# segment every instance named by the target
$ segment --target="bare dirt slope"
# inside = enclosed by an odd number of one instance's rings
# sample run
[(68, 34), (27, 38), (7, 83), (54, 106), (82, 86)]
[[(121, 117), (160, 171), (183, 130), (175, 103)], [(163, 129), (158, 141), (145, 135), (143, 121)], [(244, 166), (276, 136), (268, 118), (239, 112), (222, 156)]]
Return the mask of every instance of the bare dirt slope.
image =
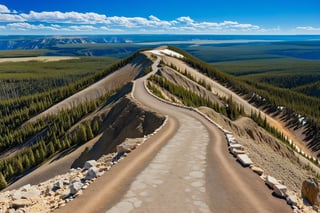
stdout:
[(135, 79), (146, 67), (150, 65), (150, 61), (143, 55), (140, 54), (128, 64), (99, 81), (95, 83), (83, 90), (75, 94), (55, 105), (43, 112), (28, 121), (28, 122), (32, 122), (42, 117), (50, 114), (54, 114), (64, 109), (68, 109), (78, 104), (97, 99), (104, 95), (108, 92), (116, 89)]
[(97, 159), (104, 154), (110, 153), (115, 151), (117, 145), (123, 142), (127, 138), (141, 138), (152, 133), (156, 129), (164, 122), (164, 117), (154, 112), (149, 111), (139, 104), (131, 100), (129, 96), (122, 98), (112, 107), (105, 120), (104, 125), (106, 128), (103, 133), (102, 137), (90, 148), (86, 150), (76, 159), (72, 165), (74, 168), (83, 166), (85, 162), (89, 159)]
[(257, 166), (264, 169), (266, 173), (283, 181), (285, 185), (299, 195), (303, 181), (309, 176), (314, 175), (309, 171), (305, 169), (300, 163), (300, 159), (294, 152), (281, 142), (272, 136), (249, 118), (241, 118), (235, 121), (231, 121), (227, 118), (218, 113), (213, 110), (206, 107), (200, 107), (200, 110), (222, 126), (232, 132), (238, 141), (244, 146), (250, 157)]
[(49, 62), (58, 61), (67, 60), (80, 59), (76, 57), (60, 56), (39, 56), (37, 57), (28, 57), (10, 58), (0, 58), (0, 63), (11, 62), (19, 62), (34, 61)]

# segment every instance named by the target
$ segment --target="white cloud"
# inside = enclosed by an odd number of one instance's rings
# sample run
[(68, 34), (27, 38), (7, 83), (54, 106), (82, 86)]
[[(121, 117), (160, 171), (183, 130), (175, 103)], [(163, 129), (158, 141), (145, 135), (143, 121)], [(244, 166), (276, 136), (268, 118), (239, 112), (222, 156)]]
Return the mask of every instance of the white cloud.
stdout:
[(70, 26), (68, 29), (75, 31), (92, 31), (97, 30), (97, 28), (91, 25), (78, 25), (74, 26)]
[(108, 28), (104, 26), (100, 27), (101, 30), (109, 31), (109, 28)]
[(153, 21), (160, 22), (161, 20), (155, 16), (151, 15), (150, 14), (149, 19)]
[(59, 30), (59, 27), (56, 27), (52, 25), (50, 26), (46, 26), (42, 24), (35, 25), (27, 23), (23, 23), (21, 22), (19, 23), (11, 23), (6, 25), (6, 29), (15, 30), (23, 31), (30, 30), (52, 30), (54, 31)]
[(260, 27), (255, 25), (249, 24), (237, 24), (232, 26), (235, 28), (236, 28), (248, 30), (256, 30), (260, 29)]
[(30, 22), (38, 22), (59, 23), (74, 23), (89, 24), (106, 23), (106, 19), (107, 19), (106, 15), (103, 15), (91, 12), (89, 13), (67, 12), (64, 13), (59, 11), (48, 12), (44, 11), (45, 12), (40, 12), (30, 11), (29, 15), (24, 13), (19, 15)]
[(126, 17), (112, 16), (114, 17), (109, 17), (107, 18), (107, 22), (112, 26), (119, 26), (129, 28), (133, 28), (148, 27), (152, 28), (159, 27), (165, 27), (163, 28), (169, 27), (173, 24), (168, 21), (164, 21), (154, 16), (149, 16), (149, 19), (148, 19), (141, 17)]
[(298, 30), (313, 31), (320, 31), (320, 27), (306, 26), (300, 26), (295, 28)]
[(12, 14), (0, 13), (0, 22), (20, 22), (27, 21), (21, 17), (22, 16)]
[(10, 11), (7, 7), (7, 6), (0, 4), (0, 13), (10, 13)]
[[(109, 17), (106, 15), (93, 12), (82, 13), (73, 11), (69, 12), (53, 11), (42, 11), (40, 12), (32, 11), (24, 13), (20, 13), (13, 9), (11, 10), (6, 6), (0, 3), (0, 29), (4, 32), (7, 28), (12, 32), (15, 30), (29, 31), (33, 33), (48, 31), (47, 33), (53, 32), (70, 33), (84, 32), (97, 33), (106, 31), (114, 33), (118, 32), (125, 33), (204, 33), (208, 34), (239, 33), (257, 33), (264, 34), (285, 32), (279, 28), (281, 27), (272, 27), (269, 29), (264, 28), (261, 26), (251, 23), (243, 23), (233, 20), (227, 20), (219, 22), (209, 21), (198, 21), (189, 16), (184, 16), (178, 17), (172, 20), (163, 20), (154, 15), (151, 15), (147, 17), (136, 17), (114, 16)], [(304, 26), (300, 26), (290, 30), (294, 33), (307, 33), (314, 34), (320, 32), (320, 27)]]
[(194, 23), (194, 20), (192, 19), (188, 16), (182, 16), (184, 17), (180, 17), (176, 19), (180, 22), (184, 22), (191, 25)]

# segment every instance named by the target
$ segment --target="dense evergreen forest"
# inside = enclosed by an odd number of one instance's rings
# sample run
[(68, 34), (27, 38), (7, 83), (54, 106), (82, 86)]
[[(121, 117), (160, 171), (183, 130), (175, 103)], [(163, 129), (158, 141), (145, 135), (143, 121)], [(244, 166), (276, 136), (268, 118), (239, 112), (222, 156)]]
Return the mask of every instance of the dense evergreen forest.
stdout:
[(60, 87), (65, 86), (71, 83), (91, 75), (104, 69), (109, 65), (119, 60), (118, 58), (104, 57), (69, 57), (65, 61), (62, 56), (61, 60), (55, 61), (37, 61), (36, 59), (22, 62), (17, 61), (15, 62), (10, 62), (0, 61), (0, 82), (1, 86), (0, 91), (0, 100), (16, 98), (41, 93)]

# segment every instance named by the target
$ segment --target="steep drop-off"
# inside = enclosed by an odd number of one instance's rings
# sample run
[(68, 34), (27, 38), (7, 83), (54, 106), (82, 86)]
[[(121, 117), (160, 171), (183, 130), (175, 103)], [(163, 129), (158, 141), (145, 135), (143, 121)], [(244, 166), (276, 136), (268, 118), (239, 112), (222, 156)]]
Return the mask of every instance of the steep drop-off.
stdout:
[(107, 115), (104, 121), (104, 125), (106, 127), (100, 139), (90, 148), (86, 149), (72, 165), (72, 167), (82, 166), (86, 160), (91, 159), (97, 159), (103, 155), (115, 151), (116, 146), (123, 142), (127, 138), (140, 138), (153, 132), (164, 122), (165, 118), (159, 114), (154, 112), (149, 111), (144, 107), (138, 103), (133, 100), (127, 95), (116, 102)]

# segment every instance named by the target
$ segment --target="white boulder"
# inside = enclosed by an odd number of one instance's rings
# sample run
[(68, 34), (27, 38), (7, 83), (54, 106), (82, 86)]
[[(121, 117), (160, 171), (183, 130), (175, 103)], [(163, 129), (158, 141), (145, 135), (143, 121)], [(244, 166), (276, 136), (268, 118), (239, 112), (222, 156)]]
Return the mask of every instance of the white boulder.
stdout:
[(297, 206), (298, 201), (297, 197), (292, 195), (288, 195), (286, 198), (287, 204), (291, 206)]
[(59, 180), (55, 182), (53, 186), (54, 189), (59, 189), (63, 188), (63, 184), (64, 185), (62, 180)]
[(237, 157), (237, 155), (241, 154), (245, 154), (245, 151), (244, 150), (235, 148), (231, 148), (230, 151), (230, 152), (233, 156)]
[(88, 169), (92, 167), (96, 167), (97, 166), (97, 162), (94, 160), (88, 160), (90, 161), (86, 161), (84, 165), (84, 169)]
[(230, 150), (231, 149), (235, 149), (244, 150), (243, 146), (240, 144), (230, 144), (228, 148)]
[(283, 198), (286, 197), (287, 187), (285, 185), (279, 184), (275, 184), (273, 190), (276, 196)]
[(265, 182), (270, 188), (274, 189), (274, 186), (280, 184), (278, 180), (273, 177), (268, 175), (267, 177), (266, 175), (266, 179)]
[(260, 176), (264, 173), (264, 170), (262, 168), (254, 166), (253, 167), (252, 165), (251, 170)]
[(25, 207), (29, 206), (33, 204), (32, 202), (26, 199), (20, 199), (16, 200), (11, 203), (12, 207), (16, 209)]
[(70, 188), (70, 193), (74, 195), (75, 194), (79, 191), (80, 191), (83, 185), (80, 181), (76, 182), (75, 182), (71, 184), (69, 188)]
[(98, 177), (99, 175), (99, 169), (96, 167), (91, 167), (88, 171), (85, 177), (86, 180), (91, 180)]
[(237, 156), (237, 160), (244, 166), (249, 166), (253, 164), (252, 160), (249, 158), (247, 154), (238, 154)]

